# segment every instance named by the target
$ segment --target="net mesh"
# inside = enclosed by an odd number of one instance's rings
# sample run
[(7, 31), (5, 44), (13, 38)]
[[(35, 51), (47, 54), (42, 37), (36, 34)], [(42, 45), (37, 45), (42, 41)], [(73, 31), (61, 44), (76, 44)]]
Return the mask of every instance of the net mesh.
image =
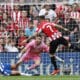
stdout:
[[(66, 31), (63, 35), (65, 36), (69, 36), (67, 37), (71, 36), (72, 41), (71, 42), (71, 43), (77, 45), (80, 49), (80, 10), (79, 5), (80, 1), (76, 0), (78, 1), (74, 0), (79, 4), (74, 4), (78, 6), (77, 11), (75, 11), (73, 9), (74, 5), (73, 4), (75, 3), (70, 3), (69, 0), (58, 0), (60, 1), (56, 0), (51, 0), (53, 1), (49, 0), (0, 0), (1, 4), (0, 2), (0, 52), (6, 52), (4, 53), (0, 53), (1, 57), (0, 55), (1, 62), (2, 61), (6, 63), (10, 63), (10, 62), (12, 58), (15, 62), (17, 61), (16, 56), (18, 54), (12, 53), (8, 53), (8, 51), (11, 52), (19, 52), (26, 44), (27, 43), (21, 44), (21, 42), (26, 39), (27, 39), (28, 36), (32, 34), (27, 35), (29, 34), (26, 33), (26, 28), (29, 27), (29, 23), (32, 19), (34, 23), (33, 25), (36, 27), (37, 27), (38, 21), (38, 16), (40, 11), (44, 6), (45, 4), (49, 4), (54, 11), (55, 7), (55, 3), (57, 8), (55, 11), (57, 13), (58, 17), (55, 21), (56, 21), (56, 23), (64, 26), (65, 28), (65, 26), (69, 29), (71, 30), (71, 32), (75, 31), (76, 32), (73, 37), (73, 35), (72, 35), (68, 35), (73, 33), (69, 33), (67, 35)], [(80, 70), (79, 70), (80, 65), (79, 61), (80, 63), (80, 57), (79, 52), (73, 52), (75, 51), (70, 49), (63, 47), (65, 46), (60, 45), (57, 50), (58, 54), (58, 56), (60, 56), (64, 61), (65, 59), (65, 67), (68, 67), (68, 64), (71, 70), (71, 74), (79, 74)], [(42, 57), (42, 62), (39, 69), (41, 75), (42, 74), (49, 74), (52, 69), (54, 68), (50, 67), (51, 66), (49, 57), (48, 58), (48, 54), (46, 57), (46, 54), (43, 54)], [(69, 16), (74, 19), (74, 22), (70, 24), (67, 24), (69, 25), (60, 22), (60, 18), (62, 18), (64, 14), (65, 17), (66, 12), (69, 8), (70, 13), (74, 11), (75, 13), (72, 13), (72, 16)], [(14, 44), (17, 49), (13, 51), (12, 49), (13, 48), (9, 46)], [(25, 70), (25, 66), (23, 66), (27, 63), (25, 63), (22, 65), (24, 70), (21, 71), (23, 71)], [(61, 69), (63, 67), (60, 62), (59, 68), (61, 65)], [(78, 27), (78, 30), (74, 29), (74, 27)], [(29, 65), (33, 64), (31, 63), (33, 62), (29, 62)], [(62, 72), (62, 70), (60, 74), (64, 74)], [(44, 66), (43, 64), (46, 62), (46, 63)], [(62, 31), (61, 31), (62, 33), (64, 32)], [(48, 70), (45, 69), (49, 68), (48, 69)], [(71, 27), (71, 29), (69, 28)], [(34, 72), (36, 72), (35, 70)]]

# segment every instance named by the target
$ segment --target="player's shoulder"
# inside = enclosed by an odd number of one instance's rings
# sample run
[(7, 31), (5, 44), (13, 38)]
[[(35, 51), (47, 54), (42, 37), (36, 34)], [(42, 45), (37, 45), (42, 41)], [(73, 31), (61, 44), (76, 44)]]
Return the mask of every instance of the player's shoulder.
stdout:
[(31, 45), (35, 44), (35, 39), (33, 39), (28, 43), (31, 44), (33, 44)]
[(46, 44), (42, 41), (41, 45), (42, 43), (42, 46), (46, 46)]

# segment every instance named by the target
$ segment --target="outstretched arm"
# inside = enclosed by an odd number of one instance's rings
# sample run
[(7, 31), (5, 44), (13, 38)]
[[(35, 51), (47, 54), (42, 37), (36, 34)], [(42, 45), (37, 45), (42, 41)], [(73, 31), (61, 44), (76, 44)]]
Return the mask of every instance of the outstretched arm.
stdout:
[(19, 54), (18, 54), (17, 58), (20, 58), (22, 55), (26, 50), (26, 48), (23, 48)]
[(25, 40), (21, 42), (23, 43), (27, 42), (33, 38), (39, 33), (35, 32), (34, 34)]
[(53, 23), (54, 26), (63, 30), (66, 31), (71, 32), (66, 28), (62, 27), (61, 25), (55, 24)]

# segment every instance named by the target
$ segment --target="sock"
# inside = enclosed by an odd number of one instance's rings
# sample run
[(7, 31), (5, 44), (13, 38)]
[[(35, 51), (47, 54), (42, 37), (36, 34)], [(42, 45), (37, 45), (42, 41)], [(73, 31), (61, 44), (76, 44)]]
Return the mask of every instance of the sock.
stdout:
[(35, 68), (39, 66), (35, 64), (34, 64), (28, 68), (26, 69), (31, 70)]
[(20, 73), (20, 75), (25, 76), (32, 76), (32, 74), (30, 74)]
[(55, 56), (56, 60), (61, 61), (59, 62), (64, 62), (64, 60), (57, 56)]
[(75, 45), (76, 44), (71, 44), (70, 48), (76, 51), (79, 51), (80, 53), (80, 48)]
[(54, 69), (57, 70), (58, 69), (57, 66), (56, 59), (54, 55), (52, 58), (51, 56), (51, 62), (54, 66)]

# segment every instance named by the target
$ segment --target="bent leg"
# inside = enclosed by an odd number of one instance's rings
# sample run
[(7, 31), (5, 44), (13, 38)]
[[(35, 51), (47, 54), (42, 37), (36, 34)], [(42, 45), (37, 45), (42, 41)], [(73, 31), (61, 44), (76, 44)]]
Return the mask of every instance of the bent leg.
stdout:
[(34, 62), (34, 64), (27, 69), (30, 70), (31, 70), (39, 66), (40, 64), (40, 56), (35, 57), (33, 58)]

